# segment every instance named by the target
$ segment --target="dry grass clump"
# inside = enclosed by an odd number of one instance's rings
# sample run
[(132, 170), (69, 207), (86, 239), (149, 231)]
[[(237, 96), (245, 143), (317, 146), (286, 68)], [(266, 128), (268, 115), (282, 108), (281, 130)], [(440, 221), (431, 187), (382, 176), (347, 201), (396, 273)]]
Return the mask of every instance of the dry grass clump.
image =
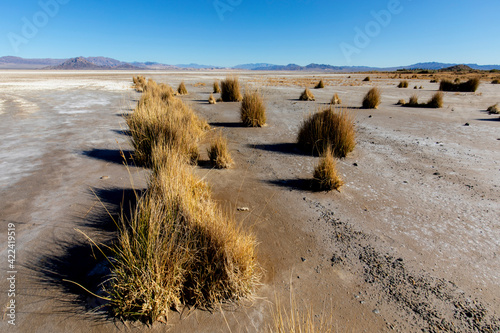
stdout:
[(243, 124), (250, 127), (261, 127), (265, 124), (266, 120), (266, 107), (262, 97), (261, 96), (258, 91), (253, 91), (249, 92), (246, 92), (243, 98), (240, 110), (240, 118)]
[(212, 141), (208, 150), (207, 151), (210, 160), (213, 166), (220, 169), (226, 168), (230, 168), (233, 162), (228, 149), (227, 140), (220, 132)]
[(315, 89), (321, 89), (325, 87), (323, 80), (320, 80), (316, 86), (315, 85)]
[(403, 106), (410, 107), (417, 107), (438, 108), (442, 108), (443, 104), (443, 93), (441, 92), (436, 92), (427, 103), (419, 103), (418, 100), (418, 96), (415, 94), (411, 96), (409, 102), (404, 104), (404, 99), (402, 104), (398, 103)]
[(371, 89), (370, 89), (366, 95), (365, 96), (362, 103), (362, 107), (366, 109), (376, 109), (380, 103), (381, 101), (381, 94), (379, 89), (375, 87)]
[(240, 91), (240, 87), (239, 83), (238, 78), (234, 77), (229, 77), (222, 81), (221, 82), (221, 97), (224, 102), (237, 102), (242, 100), (242, 96)]
[(151, 164), (151, 154), (153, 146), (159, 143), (177, 147), (194, 162), (197, 160), (199, 154), (197, 144), (203, 133), (208, 127), (206, 122), (198, 118), (192, 109), (186, 104), (176, 97), (172, 96), (165, 100), (159, 98), (160, 93), (148, 90), (144, 93), (135, 110), (132, 114), (127, 116), (126, 120), (131, 132), (133, 145), (135, 150), (134, 156), (137, 163), (147, 166)]
[(330, 149), (328, 148), (326, 152), (319, 162), (314, 171), (313, 178), (313, 187), (318, 190), (323, 191), (338, 190), (344, 183), (338, 175), (336, 168), (336, 162)]
[(344, 157), (353, 150), (356, 144), (355, 138), (356, 134), (352, 117), (347, 111), (335, 111), (331, 107), (312, 115), (303, 122), (299, 131), (297, 139), (298, 144), (301, 148), (314, 154), (323, 155), (329, 148), (335, 156), (340, 158)]
[(405, 105), (406, 103), (407, 102), (403, 99), (401, 99), (395, 104), (398, 105)]
[(400, 81), (399, 86), (398, 84), (398, 88), (408, 88), (408, 81), (404, 80), (405, 81)]
[(214, 81), (213, 86), (213, 93), (220, 93), (221, 91), (218, 81)]
[(478, 88), (480, 84), (480, 79), (478, 78), (472, 78), (465, 82), (461, 83), (453, 83), (452, 81), (444, 79), (440, 82), (440, 85), (439, 90), (442, 91), (468, 92), (475, 92)]
[(118, 239), (113, 260), (112, 277), (109, 282), (109, 293), (112, 300), (110, 305), (115, 315), (122, 318), (141, 320), (146, 322), (167, 321), (169, 311), (173, 308), (179, 310), (186, 305), (209, 308), (223, 301), (237, 300), (252, 294), (260, 278), (260, 271), (255, 258), (256, 241), (253, 235), (243, 232), (230, 217), (226, 216), (212, 199), (207, 185), (193, 174), (183, 155), (165, 146), (158, 146), (153, 152), (155, 168), (150, 180), (148, 189), (139, 201), (129, 220), (122, 216)]
[(500, 79), (494, 79), (494, 81), (493, 79), (491, 83), (494, 84), (500, 84)]
[(315, 101), (315, 97), (312, 93), (307, 87), (304, 91), (299, 98), (299, 100), (306, 101)]
[(430, 83), (436, 83), (440, 81), (437, 79), (432, 79), (431, 78)]
[(315, 315), (311, 307), (305, 309), (299, 308), (294, 296), (290, 294), (290, 307), (288, 308), (281, 305), (278, 299), (276, 299), (276, 303), (271, 309), (272, 316), (273, 320), (272, 324), (268, 327), (267, 333), (335, 333), (334, 326), (332, 317), (325, 316), (324, 314), (320, 316)]
[(368, 76), (366, 77), (361, 81), (368, 82), (370, 81), (370, 77)]
[(498, 103), (496, 104), (491, 106), (487, 108), (487, 110), (489, 113), (490, 114), (498, 114), (500, 113), (500, 109), (498, 105)]
[(188, 92), (184, 82), (182, 81), (179, 86), (177, 90), (177, 91), (180, 95), (184, 95), (188, 94)]
[(216, 100), (213, 95), (213, 94), (212, 92), (208, 100), (209, 104), (216, 104)]
[(144, 88), (146, 85), (146, 80), (144, 76), (140, 76), (138, 75), (137, 77), (133, 77), (133, 81), (135, 90), (139, 92), (143, 92)]
[(330, 102), (331, 105), (337, 105), (342, 104), (342, 100), (339, 97), (337, 93), (335, 93), (332, 98)]

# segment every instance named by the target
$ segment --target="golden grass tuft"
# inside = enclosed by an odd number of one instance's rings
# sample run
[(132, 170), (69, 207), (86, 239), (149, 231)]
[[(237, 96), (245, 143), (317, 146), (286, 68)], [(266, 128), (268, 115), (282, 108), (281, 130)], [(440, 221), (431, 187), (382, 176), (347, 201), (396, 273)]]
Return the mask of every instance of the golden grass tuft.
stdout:
[(402, 82), (401, 80), (398, 86), (398, 88), (408, 88), (408, 81), (404, 80)]
[(313, 178), (313, 188), (322, 191), (339, 190), (344, 183), (338, 175), (336, 168), (336, 162), (329, 147), (317, 166), (314, 171)]
[(487, 108), (487, 112), (489, 112), (489, 114), (498, 114), (500, 113), (500, 109), (498, 105), (498, 103), (495, 103), (497, 104), (491, 106)]
[(212, 199), (208, 186), (194, 175), (182, 154), (163, 145), (155, 146), (152, 159), (156, 164), (150, 179), (148, 189), (140, 199), (130, 219), (121, 218), (118, 241), (116, 245), (111, 277), (108, 290), (112, 300), (110, 306), (114, 314), (120, 318), (139, 320), (146, 322), (167, 321), (169, 312), (173, 308), (179, 310), (186, 305), (206, 308), (210, 308), (224, 301), (235, 301), (253, 294), (260, 278), (261, 272), (255, 259), (256, 243), (254, 236), (241, 230), (231, 218), (224, 214)]
[(145, 78), (144, 76), (140, 76), (138, 75), (137, 77), (133, 77), (133, 81), (135, 90), (139, 92), (143, 92), (145, 87), (147, 83)]
[(366, 109), (377, 109), (381, 101), (381, 93), (379, 89), (375, 87), (371, 89), (370, 89), (366, 95), (365, 96), (362, 102), (362, 107)]
[(240, 90), (240, 85), (237, 77), (227, 77), (225, 80), (221, 81), (221, 97), (224, 102), (237, 102), (242, 100), (242, 96)]
[(443, 104), (443, 93), (441, 92), (436, 92), (427, 103), (419, 103), (418, 100), (418, 96), (415, 94), (411, 96), (409, 102), (407, 103), (399, 104), (403, 106), (409, 107), (413, 107), (442, 108)]
[[(150, 87), (141, 98), (134, 112), (130, 115), (125, 116), (131, 133), (133, 146), (135, 150), (134, 157), (138, 164), (148, 166), (151, 164), (151, 153), (154, 146), (159, 143), (177, 147), (194, 162), (197, 160), (199, 154), (197, 144), (204, 132), (209, 127), (206, 122), (198, 118), (192, 109), (180, 99), (168, 94), (163, 95), (159, 92), (161, 86), (157, 85), (154, 91)], [(169, 91), (168, 86), (165, 85), (165, 90)]]
[(398, 105), (405, 105), (406, 103), (407, 102), (403, 99), (401, 99), (395, 104)]
[(453, 83), (452, 81), (444, 79), (440, 82), (440, 85), (439, 90), (442, 91), (466, 92), (475, 92), (478, 88), (480, 84), (480, 79), (476, 77), (477, 78), (472, 78), (465, 82), (461, 83)]
[(320, 80), (316, 86), (315, 85), (315, 89), (321, 89), (325, 87), (323, 80)]
[(330, 102), (331, 105), (337, 105), (342, 104), (342, 100), (339, 97), (337, 93), (335, 93), (332, 98)]
[(212, 92), (208, 100), (209, 104), (215, 104), (217, 103), (215, 98), (214, 97)]
[(310, 116), (303, 122), (299, 131), (297, 139), (298, 144), (301, 148), (314, 154), (321, 155), (325, 154), (329, 148), (332, 152), (336, 157), (342, 158), (352, 151), (356, 144), (355, 136), (356, 136), (353, 118), (348, 112), (335, 110), (329, 107)]
[(299, 100), (306, 101), (315, 101), (315, 97), (312, 93), (307, 87), (304, 91), (299, 98)]
[(214, 81), (213, 86), (213, 93), (221, 93), (221, 91), (218, 81)]
[(240, 118), (243, 124), (250, 127), (262, 127), (266, 122), (266, 107), (262, 97), (261, 96), (258, 91), (249, 91), (251, 92), (246, 92), (243, 98), (240, 110)]
[(210, 161), (215, 168), (223, 169), (224, 168), (230, 168), (233, 163), (233, 161), (230, 155), (227, 143), (227, 140), (220, 132), (212, 141), (208, 150), (207, 151)]
[(177, 92), (181, 95), (187, 95), (188, 93), (187, 89), (184, 82), (182, 81), (179, 86), (177, 90)]

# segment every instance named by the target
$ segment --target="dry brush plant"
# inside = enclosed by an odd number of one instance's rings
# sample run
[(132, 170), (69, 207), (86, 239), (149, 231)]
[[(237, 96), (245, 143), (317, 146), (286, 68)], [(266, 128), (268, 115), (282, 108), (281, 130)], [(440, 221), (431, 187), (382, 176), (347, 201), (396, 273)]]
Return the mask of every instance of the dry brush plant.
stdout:
[(330, 102), (331, 105), (337, 105), (342, 104), (342, 100), (339, 97), (337, 93), (335, 93), (332, 98)]
[(238, 102), (242, 100), (242, 96), (240, 90), (240, 86), (239, 81), (237, 77), (227, 77), (225, 80), (221, 81), (221, 97), (222, 101), (227, 102)]
[(140, 76), (138, 75), (137, 77), (133, 77), (134, 89), (139, 92), (143, 92), (144, 88), (146, 84), (146, 80), (144, 76)]
[(115, 247), (112, 272), (107, 288), (111, 299), (110, 307), (116, 316), (126, 319), (141, 320), (145, 322), (166, 321), (171, 308), (179, 310), (185, 306), (194, 306), (204, 308), (211, 308), (224, 301), (235, 301), (253, 294), (261, 276), (261, 272), (256, 260), (256, 241), (253, 235), (243, 231), (232, 218), (224, 214), (213, 200), (207, 185), (193, 174), (184, 155), (165, 145), (157, 145), (153, 151), (154, 170), (149, 181), (148, 189), (139, 200), (137, 205), (130, 218), (121, 217), (118, 241)]
[(259, 92), (257, 90), (253, 91), (246, 92), (243, 98), (242, 103), (240, 109), (240, 118), (243, 124), (250, 127), (261, 127), (265, 125), (266, 121), (266, 107), (263, 99)]
[(366, 95), (365, 96), (362, 102), (362, 107), (366, 109), (377, 109), (381, 101), (381, 93), (379, 89), (375, 87), (371, 89), (370, 89)]
[(324, 155), (329, 148), (335, 156), (341, 158), (346, 157), (354, 148), (356, 144), (356, 136), (353, 118), (348, 112), (342, 110), (338, 111), (330, 107), (311, 115), (305, 119), (300, 128), (297, 139), (298, 145), (304, 150), (319, 155)]
[(493, 79), (491, 83), (492, 84), (500, 84), (500, 79)]
[(499, 109), (498, 103), (495, 104), (487, 108), (487, 112), (490, 114), (499, 114), (500, 112), (500, 107)]
[(324, 191), (339, 190), (344, 183), (339, 176), (336, 167), (336, 162), (330, 148), (326, 148), (326, 152), (315, 169), (313, 175), (313, 188), (320, 191)]
[(184, 81), (182, 81), (179, 86), (177, 90), (177, 92), (181, 95), (187, 95), (188, 93), (187, 89), (185, 85)]
[(441, 91), (464, 92), (475, 92), (478, 88), (480, 84), (480, 79), (478, 78), (472, 78), (465, 82), (461, 83), (453, 83), (452, 81), (445, 79), (441, 80), (439, 90)]
[(315, 97), (312, 93), (308, 88), (305, 88), (305, 89), (301, 95), (300, 94), (299, 100), (306, 101), (315, 101)]
[(408, 88), (408, 81), (404, 80), (402, 82), (401, 80), (398, 86), (398, 88)]
[(197, 143), (206, 129), (208, 129), (208, 124), (199, 118), (190, 107), (181, 100), (176, 97), (170, 95), (166, 100), (160, 99), (161, 93), (155, 92), (148, 90), (141, 98), (134, 112), (130, 115), (126, 115), (126, 120), (130, 130), (134, 149), (134, 157), (137, 163), (141, 165), (150, 165), (152, 148), (159, 142), (178, 147), (185, 155), (190, 157), (194, 163), (199, 157)]
[(213, 93), (221, 93), (221, 91), (218, 81), (214, 81), (213, 86)]
[(216, 99), (214, 98), (213, 93), (211, 93), (208, 100), (209, 104), (216, 104)]
[(418, 100), (418, 96), (415, 94), (411, 96), (408, 103), (404, 103), (404, 99), (403, 101), (402, 99), (403, 103), (397, 103), (399, 104), (406, 107), (414, 107), (435, 108), (442, 108), (443, 104), (443, 93), (441, 92), (437, 92), (426, 102), (428, 103), (419, 103)]
[(224, 168), (230, 168), (233, 163), (233, 161), (230, 155), (226, 138), (219, 132), (211, 141), (210, 147), (207, 150), (208, 156), (211, 163), (215, 168), (223, 169)]
[(316, 86), (315, 85), (315, 89), (321, 89), (325, 87), (323, 80), (320, 80)]

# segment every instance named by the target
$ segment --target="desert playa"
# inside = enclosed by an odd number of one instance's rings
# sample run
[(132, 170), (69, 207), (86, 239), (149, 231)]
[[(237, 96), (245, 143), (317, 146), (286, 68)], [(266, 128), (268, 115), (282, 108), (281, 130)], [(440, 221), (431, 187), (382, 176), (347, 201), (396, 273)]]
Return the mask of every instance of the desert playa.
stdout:
[[(500, 330), (500, 116), (485, 111), (500, 101), (500, 85), (490, 83), (499, 75), (484, 72), (476, 92), (444, 92), (442, 108), (397, 106), (399, 99), (409, 100), (414, 93), (423, 104), (440, 89), (432, 74), (379, 73), (339, 74), (304, 72), (229, 71), (35, 71), (5, 70), (0, 72), (0, 243), (3, 254), (8, 252), (8, 228), (15, 229), (15, 327), (8, 327), (8, 266), (3, 260), (0, 300), (4, 319), (0, 324), (0, 331), (37, 332), (274, 332), (273, 314), (301, 313), (306, 319), (333, 332), (494, 332)], [(133, 88), (132, 77), (139, 75), (176, 88), (183, 82), (188, 94), (177, 96), (210, 126), (199, 142), (198, 164), (188, 166), (195, 176), (209, 184), (213, 202), (256, 240), (255, 260), (262, 273), (253, 293), (237, 302), (225, 302), (211, 308), (189, 306), (168, 310), (167, 320), (136, 321), (114, 317), (106, 305), (108, 296), (98, 284), (112, 278), (112, 270), (97, 245), (116, 242), (119, 215), (130, 213), (154, 171), (134, 162), (134, 148), (125, 116), (133, 113), (142, 95)], [(343, 103), (333, 107), (351, 115), (356, 134), (355, 149), (335, 164), (343, 184), (338, 191), (315, 191), (310, 184), (320, 158), (297, 147), (297, 136), (304, 118), (328, 107), (335, 93)], [(266, 106), (265, 127), (246, 127), (240, 122), (240, 102), (208, 102), (215, 81), (219, 82), (236, 73), (242, 93), (257, 89)], [(230, 169), (213, 168), (208, 159), (209, 137), (223, 134), (232, 160)], [(378, 109), (361, 109), (363, 97), (373, 86), (381, 91)], [(298, 100), (306, 87), (314, 94), (314, 101)], [(449, 73), (441, 76), (466, 82), (470, 78)], [(402, 79), (408, 82), (408, 88), (397, 88)], [(313, 89), (321, 79), (325, 88)]]

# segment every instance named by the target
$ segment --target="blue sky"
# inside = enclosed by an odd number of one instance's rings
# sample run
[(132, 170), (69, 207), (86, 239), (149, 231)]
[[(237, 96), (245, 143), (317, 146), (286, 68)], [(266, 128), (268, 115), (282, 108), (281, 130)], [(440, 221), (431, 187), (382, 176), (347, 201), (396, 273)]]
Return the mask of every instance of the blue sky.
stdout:
[(280, 64), (296, 63), (302, 65), (317, 63), (341, 65), (397, 66), (429, 61), (456, 63), (500, 64), (500, 27), (498, 20), (500, 0), (473, 1), (469, 0), (360, 0), (356, 1), (274, 0), (137, 1), (85, 0), (24, 0), (20, 1), (2, 1), (0, 15), (0, 56), (11, 55), (29, 58), (66, 58), (78, 56), (106, 56), (125, 61), (155, 61), (169, 64), (196, 63), (223, 66), (260, 62)]

